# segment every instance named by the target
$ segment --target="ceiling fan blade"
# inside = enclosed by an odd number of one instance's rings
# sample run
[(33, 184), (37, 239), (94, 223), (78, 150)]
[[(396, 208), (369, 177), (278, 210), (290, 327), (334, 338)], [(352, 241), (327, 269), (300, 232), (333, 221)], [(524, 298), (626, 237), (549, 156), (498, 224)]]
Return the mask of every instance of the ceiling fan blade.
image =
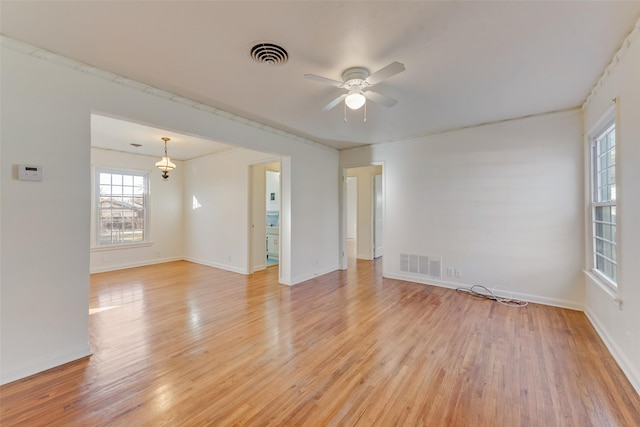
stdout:
[(365, 80), (370, 86), (374, 85), (388, 78), (405, 70), (405, 66), (401, 63), (397, 62), (392, 62), (390, 64), (375, 72), (367, 78)]
[(366, 98), (375, 102), (383, 105), (386, 107), (392, 107), (397, 104), (398, 101), (392, 98), (373, 91), (366, 91), (363, 93)]
[(333, 108), (339, 104), (346, 98), (347, 94), (343, 94), (341, 95), (330, 102), (322, 108), (322, 111), (327, 111)]
[(344, 83), (339, 81), (312, 74), (304, 74), (304, 78), (321, 83), (327, 84), (338, 87), (343, 87)]

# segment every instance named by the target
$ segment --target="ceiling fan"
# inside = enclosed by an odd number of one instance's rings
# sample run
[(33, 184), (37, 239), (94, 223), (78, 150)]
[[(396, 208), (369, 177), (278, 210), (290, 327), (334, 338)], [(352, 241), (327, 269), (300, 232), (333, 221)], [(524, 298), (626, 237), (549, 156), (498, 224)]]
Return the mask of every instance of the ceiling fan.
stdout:
[(398, 101), (394, 99), (368, 89), (376, 84), (393, 76), (405, 70), (405, 66), (401, 63), (397, 62), (393, 62), (372, 74), (365, 68), (359, 67), (355, 67), (345, 70), (342, 76), (343, 81), (339, 81), (312, 74), (305, 74), (304, 77), (311, 80), (349, 90), (348, 92), (341, 95), (330, 102), (321, 109), (326, 112), (339, 104), (344, 100), (346, 107), (356, 110), (365, 105), (367, 99), (378, 103), (388, 107), (394, 106)]

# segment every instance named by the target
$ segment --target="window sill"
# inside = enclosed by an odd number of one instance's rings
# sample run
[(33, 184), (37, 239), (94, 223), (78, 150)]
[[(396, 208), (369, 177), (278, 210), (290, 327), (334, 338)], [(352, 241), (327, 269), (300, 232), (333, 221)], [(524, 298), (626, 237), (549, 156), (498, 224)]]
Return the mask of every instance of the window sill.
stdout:
[(587, 277), (592, 283), (598, 287), (605, 293), (614, 301), (621, 305), (623, 300), (619, 297), (617, 289), (613, 287), (604, 280), (598, 275), (591, 271), (583, 270), (583, 271)]
[(131, 249), (135, 248), (148, 247), (153, 245), (153, 241), (149, 241), (145, 242), (126, 244), (119, 244), (100, 246), (94, 246), (90, 248), (90, 252), (96, 252), (109, 251), (125, 249)]

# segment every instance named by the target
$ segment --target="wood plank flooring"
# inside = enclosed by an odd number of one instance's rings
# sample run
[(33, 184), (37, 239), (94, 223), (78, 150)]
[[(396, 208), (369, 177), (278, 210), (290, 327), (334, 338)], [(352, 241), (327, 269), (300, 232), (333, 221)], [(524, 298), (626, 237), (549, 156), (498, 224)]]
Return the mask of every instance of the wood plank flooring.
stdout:
[(277, 268), (245, 276), (183, 261), (94, 275), (91, 279), (90, 322), (92, 356), (0, 387), (0, 426), (486, 426), (640, 426), (640, 399), (603, 345), (583, 313), (533, 304), (523, 308), (509, 307), (451, 290), (388, 279), (380, 277), (381, 261), (352, 261), (349, 270), (331, 273), (292, 288), (277, 284)]

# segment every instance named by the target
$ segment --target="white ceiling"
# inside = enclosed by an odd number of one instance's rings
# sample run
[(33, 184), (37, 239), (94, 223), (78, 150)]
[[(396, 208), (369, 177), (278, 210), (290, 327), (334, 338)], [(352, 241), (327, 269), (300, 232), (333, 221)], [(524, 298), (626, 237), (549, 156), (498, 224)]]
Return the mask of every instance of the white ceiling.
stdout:
[[(402, 1), (129, 1), (2, 1), (2, 34), (159, 88), (340, 149), (425, 135), (462, 127), (576, 107), (581, 105), (640, 15), (640, 1), (465, 1), (460, 2)], [(322, 113), (320, 108), (341, 93), (340, 89), (303, 79), (305, 72), (339, 80), (346, 67), (363, 66), (373, 72), (395, 60), (404, 64), (407, 70), (377, 85), (376, 90), (399, 101), (392, 109), (368, 102), (366, 124), (362, 119), (363, 110), (349, 113), (345, 123), (341, 106)], [(259, 41), (276, 42), (289, 52), (287, 64), (270, 66), (253, 62), (248, 51)]]
[[(214, 153), (228, 150), (234, 148), (228, 145), (193, 136), (161, 129), (154, 127), (95, 114), (91, 115), (91, 144), (95, 147), (156, 157), (159, 159), (163, 155), (164, 143), (160, 138), (165, 137), (171, 138), (167, 145), (168, 156), (173, 160), (187, 160)], [(131, 145), (131, 144), (140, 144), (139, 148)]]

